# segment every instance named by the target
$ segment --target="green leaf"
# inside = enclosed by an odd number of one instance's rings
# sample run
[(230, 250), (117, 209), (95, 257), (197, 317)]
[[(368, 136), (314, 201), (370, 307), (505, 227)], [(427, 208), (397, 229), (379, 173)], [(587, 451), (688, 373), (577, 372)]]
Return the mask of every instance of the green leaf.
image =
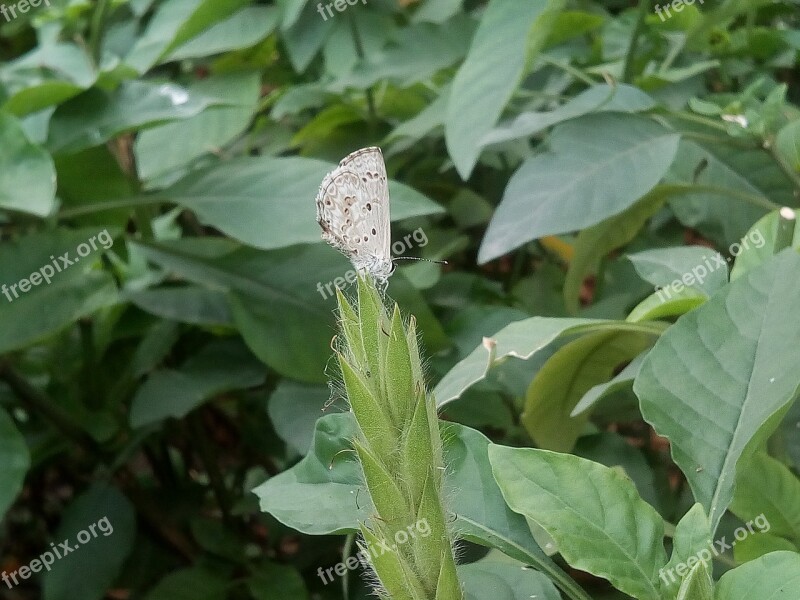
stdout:
[(658, 288), (667, 287), (675, 288), (677, 283), (687, 286), (693, 286), (693, 289), (701, 291), (710, 296), (725, 285), (728, 280), (728, 268), (724, 257), (712, 249), (702, 246), (682, 246), (680, 247), (651, 249), (627, 255), (640, 277)]
[(775, 148), (782, 158), (795, 172), (800, 173), (800, 120), (795, 120), (782, 128), (778, 133), (775, 142)]
[[(790, 374), (800, 370), (800, 357), (793, 347), (800, 336), (800, 323), (795, 317), (800, 311), (800, 256), (792, 250), (786, 250), (764, 265), (722, 289), (700, 308), (683, 316), (660, 339), (648, 355), (634, 384), (644, 418), (663, 436), (670, 440), (672, 457), (687, 477), (695, 497), (708, 511), (713, 531), (732, 499), (736, 465), (741, 457), (775, 429), (797, 393), (798, 380)], [(703, 436), (695, 435), (698, 428), (704, 432)]]
[(144, 600), (224, 600), (227, 596), (227, 590), (230, 584), (228, 580), (221, 574), (216, 573), (200, 566), (196, 566), (173, 572), (160, 581), (144, 598)]
[[(34, 234), (0, 244), (0, 273), (4, 274), (0, 286), (0, 322), (4, 323), (0, 331), (0, 354), (25, 347), (38, 341), (102, 307), (108, 306), (117, 302), (117, 291), (111, 275), (94, 268), (105, 246), (97, 243), (99, 235), (108, 235), (108, 242), (112, 239), (112, 234), (87, 228), (69, 231), (62, 229)], [(82, 259), (77, 255), (77, 247), (88, 242), (93, 236), (98, 249)], [(27, 281), (28, 292), (23, 292), (19, 281)], [(73, 264), (67, 266), (59, 259), (62, 255)], [(32, 279), (40, 282), (32, 287)], [(44, 275), (51, 281), (48, 285)]]
[(800, 479), (779, 461), (761, 451), (739, 467), (736, 480), (736, 488), (731, 510), (740, 520), (747, 521), (761, 517), (770, 526), (762, 532), (770, 531), (774, 535), (788, 538), (800, 546)]
[(190, 92), (178, 85), (171, 83), (159, 84), (141, 81), (128, 81), (113, 92), (105, 92), (98, 89), (92, 89), (58, 107), (51, 119), (48, 141), (48, 149), (54, 153), (74, 153), (84, 149), (100, 145), (112, 138), (128, 131), (136, 130), (170, 121), (194, 117), (209, 107), (226, 103), (216, 98)]
[(782, 551), (788, 551), (800, 553), (800, 547), (786, 539), (770, 533), (754, 533), (737, 542), (733, 550), (734, 558), (737, 563), (741, 564), (754, 560), (771, 552)]
[(484, 560), (458, 567), (459, 579), (463, 581), (467, 600), (484, 600), (488, 598), (495, 600), (528, 600), (532, 598), (539, 600), (560, 600), (561, 597), (552, 582), (544, 575), (521, 564), (510, 564)]
[(44, 150), (30, 142), (18, 121), (10, 115), (0, 112), (0, 208), (22, 212), (42, 217), (49, 215), (55, 208), (56, 173), (52, 160)]
[(270, 562), (264, 562), (254, 569), (253, 575), (247, 582), (248, 589), (255, 600), (271, 600), (282, 597), (294, 600), (308, 600), (308, 592), (302, 577), (295, 568), (288, 566)]
[(640, 600), (662, 600), (658, 588), (658, 570), (667, 562), (662, 540), (664, 534), (662, 519), (654, 509), (640, 498), (632, 482), (618, 471), (571, 455), (536, 449), (524, 449), (490, 445), (489, 457), (495, 477), (507, 502), (512, 509), (539, 524), (555, 541), (564, 559), (573, 567), (607, 579), (619, 590)]
[(125, 561), (133, 549), (136, 533), (135, 509), (125, 496), (115, 488), (101, 484), (96, 484), (72, 502), (64, 514), (54, 540), (58, 549), (59, 542), (66, 541), (73, 550), (54, 562), (50, 570), (43, 574), (43, 600), (71, 600), (75, 598), (86, 600), (100, 600), (115, 581)]
[(625, 321), (636, 323), (647, 321), (651, 321), (673, 316), (679, 316), (691, 311), (705, 303), (708, 297), (705, 293), (690, 287), (681, 289), (677, 291), (670, 287), (663, 290), (659, 290), (649, 296), (632, 309)]
[(265, 368), (239, 343), (223, 341), (209, 345), (186, 361), (179, 370), (167, 369), (153, 372), (138, 390), (133, 398), (129, 420), (132, 427), (137, 428), (159, 422), (169, 417), (181, 419), (205, 402), (226, 391), (249, 388), (262, 384), (266, 377)]
[[(588, 319), (572, 319), (533, 317), (509, 324), (474, 349), (468, 356), (453, 367), (442, 379), (434, 390), (438, 406), (442, 407), (459, 398), (466, 389), (485, 378), (491, 368), (499, 364), (507, 357), (528, 360), (562, 336), (582, 334), (592, 331), (627, 329), (631, 331), (642, 331), (641, 327), (623, 325), (617, 321)], [(654, 325), (653, 332), (657, 332), (662, 328)]]
[(226, 240), (208, 238), (200, 240), (181, 240), (169, 243), (139, 243), (135, 245), (147, 259), (192, 282), (226, 292), (233, 320), (251, 350), (264, 362), (282, 374), (307, 382), (324, 382), (334, 319), (331, 304), (319, 293), (320, 286), (332, 281), (346, 270), (346, 259), (325, 245), (319, 244), (265, 252), (239, 246)]
[[(326, 415), (317, 421), (313, 446), (298, 464), (264, 483), (253, 491), (260, 498), (261, 508), (286, 525), (304, 533), (318, 535), (356, 532), (361, 524), (374, 511), (368, 495), (363, 488), (361, 470), (355, 459), (351, 441), (357, 434), (352, 413)], [(481, 501), (467, 494), (456, 494), (450, 499), (449, 506), (457, 518), (453, 526), (460, 537), (487, 546), (497, 548), (516, 559), (533, 565), (565, 589), (575, 589), (576, 585), (537, 545), (524, 518), (508, 508), (492, 475), (487, 452), (489, 440), (479, 432), (451, 422), (442, 429), (445, 462), (448, 466), (444, 485), (445, 489), (481, 489)]]
[(83, 46), (71, 43), (44, 43), (24, 55), (0, 67), (0, 83), (9, 97), (1, 107), (18, 116), (23, 116), (64, 102), (80, 93), (94, 84), (97, 76), (93, 62)]
[(224, 20), (219, 21), (203, 32), (175, 48), (162, 58), (162, 62), (184, 60), (188, 58), (200, 58), (230, 51), (244, 49), (253, 46), (268, 36), (277, 27), (278, 12), (277, 8), (272, 6), (247, 6)]
[(460, 67), (454, 79), (445, 124), (445, 139), (449, 153), (462, 179), (468, 178), (480, 154), (482, 140), (498, 119), (529, 65), (549, 34), (555, 17), (565, 4), (563, 0), (531, 0), (521, 3), (514, 3), (503, 0), (491, 0), (483, 14), (479, 27), (472, 41), (467, 57)]
[(601, 114), (576, 119), (558, 126), (550, 137), (550, 151), (527, 160), (513, 175), (496, 210), (482, 243), (478, 259), (483, 263), (498, 257), (531, 240), (587, 227), (622, 212), (652, 189), (666, 173), (677, 151), (679, 136), (646, 117), (613, 113)]
[[(304, 211), (297, 209), (298, 199), (308, 199), (312, 204), (324, 175), (335, 166), (319, 160), (298, 157), (278, 158), (265, 157), (261, 158), (241, 158), (223, 163), (206, 170), (192, 173), (172, 187), (159, 193), (164, 197), (194, 211), (204, 223), (219, 229), (229, 236), (254, 247), (265, 249), (280, 248), (301, 243), (319, 242), (321, 233), (318, 224)], [(412, 188), (390, 180), (391, 210), (393, 220), (443, 212), (442, 208)]]
[(571, 416), (576, 416), (588, 410), (608, 396), (625, 389), (632, 389), (633, 382), (638, 373), (645, 356), (646, 356), (646, 351), (638, 356), (632, 361), (608, 382), (596, 385), (589, 389), (584, 395), (572, 411)]
[(261, 510), (270, 514), (282, 523), (302, 533), (316, 535), (351, 533), (359, 529), (359, 524), (367, 519), (374, 510), (368, 495), (363, 489), (361, 468), (355, 457), (351, 442), (357, 435), (357, 427), (351, 412), (327, 415), (317, 420), (313, 444), (304, 458), (293, 467), (269, 479), (252, 492), (259, 497)]
[(644, 112), (657, 106), (654, 100), (638, 88), (625, 84), (613, 86), (606, 84), (598, 84), (590, 87), (554, 110), (545, 112), (524, 112), (509, 121), (503, 122), (487, 133), (481, 141), (483, 146), (535, 135), (554, 125), (591, 113), (602, 112)]
[(227, 18), (245, 4), (247, 0), (168, 0), (159, 4), (144, 33), (137, 37), (136, 42), (124, 59), (125, 64), (142, 74), (146, 72), (162, 58), (176, 48), (195, 37), (213, 25)]
[[(757, 221), (743, 237), (739, 244), (740, 250), (737, 254), (730, 276), (731, 282), (770, 259), (774, 254), (775, 242), (780, 218), (778, 209), (767, 214)], [(796, 218), (792, 246), (800, 250), (800, 220)]]
[(140, 132), (134, 144), (137, 170), (141, 179), (149, 179), (186, 164), (199, 157), (218, 151), (246, 130), (252, 119), (259, 98), (260, 76), (256, 73), (236, 73), (202, 79), (186, 90), (191, 94), (197, 93), (202, 96), (224, 98), (231, 106), (212, 108), (186, 120), (170, 123)]
[(655, 341), (655, 336), (623, 329), (619, 331), (602, 331), (585, 335), (561, 347), (538, 372), (529, 386), (520, 420), (538, 448), (569, 452), (583, 431), (588, 420), (588, 413), (574, 418), (571, 414), (578, 402), (593, 385), (611, 379), (617, 367), (632, 360)]
[(703, 562), (698, 562), (692, 569), (684, 580), (677, 594), (677, 600), (714, 600), (714, 585), (710, 575), (708, 566)]
[(0, 471), (0, 519), (2, 519), (8, 509), (14, 502), (22, 489), (26, 475), (30, 466), (31, 459), (25, 439), (19, 431), (10, 415), (0, 406), (0, 464), (4, 465)]
[(781, 600), (800, 597), (800, 553), (781, 551), (770, 553), (736, 568), (724, 574), (719, 581), (716, 592), (716, 600), (751, 600), (755, 598), (762, 600)]
[(202, 288), (198, 286), (176, 286), (172, 287), (143, 290), (126, 294), (126, 298), (141, 309), (161, 318), (198, 325), (217, 325), (234, 326), (225, 294), (219, 291)]
[[(284, 442), (298, 454), (302, 456), (307, 452), (313, 440), (316, 421), (324, 415), (323, 410), (331, 397), (331, 390), (326, 386), (304, 384), (282, 379), (269, 399), (268, 413), (276, 433)], [(342, 406), (337, 403), (336, 407)]]
[(674, 596), (686, 580), (687, 571), (693, 568), (697, 561), (710, 563), (711, 558), (717, 554), (716, 546), (712, 542), (710, 524), (701, 504), (695, 503), (679, 522), (676, 528), (673, 540), (673, 547), (669, 562), (659, 572), (663, 592), (670, 597)]
[(631, 242), (649, 219), (660, 210), (666, 200), (666, 195), (663, 190), (657, 187), (643, 198), (624, 211), (580, 232), (574, 245), (574, 255), (570, 261), (563, 290), (564, 299), (568, 311), (574, 315), (580, 309), (579, 298), (581, 287), (587, 275), (591, 273), (596, 273), (604, 257), (614, 250)]

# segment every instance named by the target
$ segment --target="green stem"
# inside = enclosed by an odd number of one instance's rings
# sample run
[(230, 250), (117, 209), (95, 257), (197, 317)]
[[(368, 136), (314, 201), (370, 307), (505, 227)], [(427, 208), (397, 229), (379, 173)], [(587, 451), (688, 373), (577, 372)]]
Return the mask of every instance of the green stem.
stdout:
[(800, 174), (788, 163), (785, 160), (775, 147), (774, 140), (769, 140), (764, 143), (764, 147), (773, 159), (792, 182), (800, 193)]
[(633, 77), (634, 61), (635, 55), (638, 48), (639, 40), (645, 28), (645, 20), (648, 14), (651, 9), (650, 4), (650, 0), (640, 0), (638, 13), (636, 22), (629, 44), (624, 65), (622, 79), (624, 83), (630, 83)]
[(153, 196), (138, 196), (116, 200), (112, 200), (70, 208), (61, 211), (59, 214), (59, 219), (68, 219), (95, 213), (124, 208), (136, 208), (149, 206), (165, 202), (164, 198), (155, 195)]
[(568, 73), (574, 77), (590, 86), (594, 86), (596, 83), (592, 78), (579, 69), (566, 62), (562, 62), (554, 59), (543, 53), (539, 55), (539, 59), (550, 65), (561, 69)]
[(709, 185), (687, 184), (661, 184), (660, 188), (664, 194), (673, 195), (696, 193), (708, 193), (737, 199), (770, 211), (780, 208), (780, 206), (768, 200), (768, 199), (732, 189)]

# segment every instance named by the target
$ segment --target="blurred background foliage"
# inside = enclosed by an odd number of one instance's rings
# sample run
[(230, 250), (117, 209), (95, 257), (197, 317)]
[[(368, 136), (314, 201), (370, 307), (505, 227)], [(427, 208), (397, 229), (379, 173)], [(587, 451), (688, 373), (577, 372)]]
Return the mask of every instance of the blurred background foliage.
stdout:
[[(631, 254), (689, 244), (727, 250), (760, 218), (781, 205), (797, 206), (800, 187), (800, 5), (794, 0), (707, 0), (660, 17), (653, 2), (621, 0), (373, 0), (316, 4), (311, 0), (52, 0), (35, 5), (22, 0), (0, 15), (0, 284), (18, 286), (0, 301), (0, 571), (14, 571), (55, 543), (107, 515), (116, 530), (11, 590), (0, 584), (0, 596), (14, 599), (343, 598), (366, 597), (358, 576), (324, 587), (315, 572), (341, 560), (343, 535), (312, 537), (262, 511), (253, 489), (296, 464), (309, 451), (316, 422), (330, 395), (326, 374), (335, 324), (330, 284), (350, 269), (346, 259), (320, 241), (313, 200), (320, 181), (342, 156), (360, 147), (379, 144), (386, 160), (392, 198), (393, 240), (406, 240), (406, 254), (449, 263), (400, 262), (387, 293), (418, 320), (430, 381), (436, 383), (488, 335), (529, 316), (621, 319), (687, 263)], [(528, 396), (555, 392), (528, 387), (547, 359), (564, 344), (554, 342), (530, 361), (508, 363), (444, 408), (443, 416), (507, 444), (551, 446), (627, 470), (642, 494), (669, 521), (687, 509), (686, 489), (665, 450), (638, 413), (628, 377), (607, 383), (653, 341), (629, 335), (590, 373), (559, 374), (565, 386), (575, 385), (565, 414), (538, 415)], [(617, 395), (576, 427), (569, 412), (590, 388), (596, 396)], [(19, 283), (66, 253), (77, 260), (46, 283)], [(597, 597), (614, 597), (602, 581), (572, 572)], [(114, 241), (83, 255), (79, 248), (103, 232)], [(467, 544), (461, 555), (469, 563), (486, 551)], [(479, 502), (480, 490), (461, 488), (462, 502)]]

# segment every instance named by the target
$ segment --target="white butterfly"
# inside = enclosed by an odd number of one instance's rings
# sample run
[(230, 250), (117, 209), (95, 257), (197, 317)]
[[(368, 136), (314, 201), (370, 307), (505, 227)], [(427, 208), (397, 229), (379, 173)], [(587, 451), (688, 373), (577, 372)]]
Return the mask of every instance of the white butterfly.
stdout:
[(324, 177), (316, 198), (317, 220), (323, 230), (322, 238), (349, 258), (356, 270), (368, 273), (380, 284), (385, 285), (395, 266), (392, 260), (390, 246), (390, 217), (388, 184), (385, 166), (380, 148), (368, 147), (353, 152), (340, 161), (339, 166)]

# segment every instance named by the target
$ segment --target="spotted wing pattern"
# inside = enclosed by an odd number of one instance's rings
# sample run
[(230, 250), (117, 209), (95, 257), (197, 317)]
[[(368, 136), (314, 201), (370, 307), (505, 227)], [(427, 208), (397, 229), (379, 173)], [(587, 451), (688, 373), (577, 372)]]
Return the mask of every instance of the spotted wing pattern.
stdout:
[(323, 231), (322, 238), (347, 256), (358, 270), (366, 271), (380, 281), (386, 281), (393, 270), (390, 249), (390, 220), (388, 182), (384, 163), (380, 149), (375, 146), (356, 151), (344, 158), (336, 169), (328, 174), (323, 181), (316, 199), (318, 221)]

